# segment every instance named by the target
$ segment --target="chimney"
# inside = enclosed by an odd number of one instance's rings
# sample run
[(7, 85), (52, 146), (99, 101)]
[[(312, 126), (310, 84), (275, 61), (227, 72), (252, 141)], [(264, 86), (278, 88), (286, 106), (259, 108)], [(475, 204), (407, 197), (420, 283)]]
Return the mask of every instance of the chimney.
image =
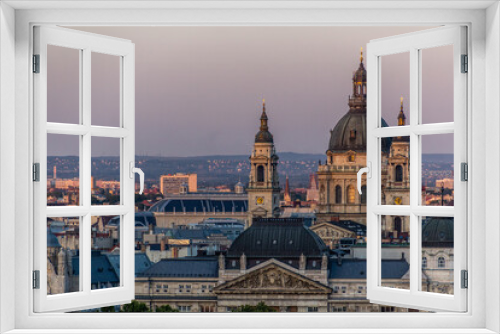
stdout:
[(148, 227), (150, 236), (151, 235), (155, 234), (154, 233), (154, 229), (153, 224), (149, 224)]
[(165, 244), (166, 246), (165, 238), (162, 238), (160, 242), (160, 249), (162, 252), (165, 251), (165, 247), (166, 249)]
[(342, 264), (342, 256), (338, 255), (337, 258), (337, 263), (340, 267)]

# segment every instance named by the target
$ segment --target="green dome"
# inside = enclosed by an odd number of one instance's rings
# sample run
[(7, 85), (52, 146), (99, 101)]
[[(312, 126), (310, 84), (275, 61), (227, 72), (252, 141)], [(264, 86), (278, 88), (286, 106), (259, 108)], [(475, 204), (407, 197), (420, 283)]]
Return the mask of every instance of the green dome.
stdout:
[(422, 232), (422, 247), (453, 247), (454, 237), (454, 218), (444, 217), (430, 217), (423, 221)]

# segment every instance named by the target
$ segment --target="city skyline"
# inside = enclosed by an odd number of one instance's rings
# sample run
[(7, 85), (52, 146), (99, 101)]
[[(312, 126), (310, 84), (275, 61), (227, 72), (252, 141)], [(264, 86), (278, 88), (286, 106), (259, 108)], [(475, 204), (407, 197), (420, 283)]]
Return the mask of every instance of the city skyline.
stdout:
[[(262, 98), (266, 99), (270, 128), (279, 151), (325, 154), (330, 130), (348, 110), (347, 102), (351, 89), (351, 74), (359, 64), (359, 47), (365, 47), (368, 40), (424, 29), (428, 27), (238, 27), (234, 28), (220, 27), (86, 27), (76, 29), (129, 39), (136, 43), (136, 154), (154, 156), (194, 156), (247, 154), (251, 151), (252, 139), (258, 129), (258, 117), (261, 111)], [(384, 110), (389, 110), (392, 117), (383, 116), (389, 125), (396, 125), (401, 95), (408, 106), (408, 79), (401, 75), (405, 61), (394, 61), (387, 76), (398, 80), (388, 80), (396, 89), (383, 90)], [(96, 64), (93, 73), (103, 73), (103, 82), (108, 85), (113, 79), (105, 70), (111, 62), (102, 61)], [(442, 104), (450, 94), (445, 92), (444, 96), (430, 96), (436, 102), (432, 114), (444, 113), (447, 106)], [(452, 153), (452, 143), (443, 142), (440, 146), (430, 146), (426, 153)], [(56, 142), (49, 151), (49, 155), (75, 154), (78, 152), (67, 152), (64, 143)], [(111, 146), (102, 145), (93, 152), (93, 156), (113, 155)], [(436, 68), (430, 75), (442, 76), (447, 74)], [(55, 109), (51, 112), (64, 116), (66, 110)], [(104, 101), (103, 105), (113, 109), (113, 102)], [(64, 62), (64, 59), (54, 59), (48, 62)], [(63, 90), (59, 96), (67, 96)], [(108, 95), (99, 93), (98, 98)]]

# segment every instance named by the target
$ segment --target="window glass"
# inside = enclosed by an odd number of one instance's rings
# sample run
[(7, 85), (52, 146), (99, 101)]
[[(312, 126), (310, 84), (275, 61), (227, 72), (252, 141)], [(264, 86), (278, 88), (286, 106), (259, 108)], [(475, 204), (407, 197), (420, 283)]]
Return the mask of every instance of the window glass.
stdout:
[(81, 99), (80, 92), (80, 50), (52, 45), (47, 45), (47, 122), (80, 124), (80, 103)]
[(121, 100), (120, 81), (121, 77), (120, 70), (120, 59), (121, 57), (94, 52), (92, 52), (91, 60), (92, 62), (92, 114), (91, 112), (92, 125), (120, 127), (121, 122), (120, 116)]
[[(404, 52), (399, 54), (387, 55), (381, 57), (381, 105), (382, 127), (387, 125), (391, 126), (406, 125), (410, 125), (410, 108), (409, 110), (410, 84), (409, 76), (410, 70), (410, 52)], [(404, 110), (404, 114), (400, 112)]]
[(422, 205), (429, 206), (454, 206), (454, 155), (453, 151), (454, 143), (454, 134), (440, 134), (438, 135), (429, 135), (421, 136), (422, 154), (422, 165), (421, 169), (422, 187)]
[(80, 136), (55, 134), (47, 134), (47, 206), (74, 206), (80, 205)]
[(450, 217), (421, 217), (422, 231), (422, 242), (421, 246), (422, 258), (422, 291), (444, 294), (454, 294), (454, 218)]
[(47, 295), (54, 295), (81, 291), (80, 270), (79, 270), (81, 262), (79, 257), (80, 245), (80, 233), (81, 217), (52, 217), (47, 219)]
[(422, 124), (430, 123), (453, 122), (454, 118), (453, 114), (454, 110), (453, 79), (454, 81), (453, 68), (454, 64), (453, 57), (453, 45), (449, 45), (433, 48), (420, 50), (422, 71)]

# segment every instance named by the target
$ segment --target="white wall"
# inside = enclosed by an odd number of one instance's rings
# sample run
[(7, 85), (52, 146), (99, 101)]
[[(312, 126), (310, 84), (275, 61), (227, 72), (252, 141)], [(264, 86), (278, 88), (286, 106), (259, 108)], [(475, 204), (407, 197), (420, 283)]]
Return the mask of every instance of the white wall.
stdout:
[(500, 250), (498, 241), (500, 234), (499, 224), (500, 216), (500, 175), (499, 171), (500, 161), (500, 117), (499, 113), (500, 103), (500, 68), (499, 64), (500, 48), (500, 19), (499, 4), (497, 3), (487, 8), (486, 19), (486, 86), (486, 94), (485, 98), (486, 104), (486, 160), (485, 173), (488, 179), (485, 186), (486, 194), (486, 219), (496, 223), (488, 225), (485, 237), (485, 241), (492, 251), (487, 261), (485, 278), (486, 282), (486, 300), (488, 307), (486, 311), (486, 327), (495, 332), (500, 332), (500, 287), (497, 280), (500, 275)]
[[(0, 55), (0, 225), (0, 253), (2, 254), (0, 262), (0, 333), (14, 328), (14, 308), (13, 301), (15, 301), (14, 290), (15, 259), (13, 255), (14, 245), (13, 241), (15, 223), (14, 206), (14, 193), (15, 187), (14, 176), (15, 152), (13, 146), (15, 122), (14, 104), (15, 46), (15, 13), (13, 9), (4, 3), (0, 3)], [(3, 254), (11, 254), (5, 258)]]

